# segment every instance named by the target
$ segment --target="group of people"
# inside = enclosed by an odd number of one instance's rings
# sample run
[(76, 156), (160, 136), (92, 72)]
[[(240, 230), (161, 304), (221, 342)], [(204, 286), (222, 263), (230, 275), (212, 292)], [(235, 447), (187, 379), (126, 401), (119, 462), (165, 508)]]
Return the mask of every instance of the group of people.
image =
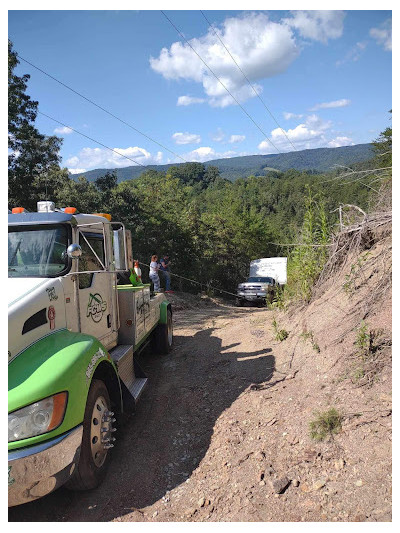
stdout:
[(158, 255), (152, 255), (151, 259), (149, 276), (151, 281), (154, 285), (154, 292), (160, 292), (160, 280), (159, 273), (160, 271), (165, 281), (165, 292), (171, 293), (170, 278), (171, 277), (170, 270), (170, 262), (168, 254), (166, 254), (158, 261)]

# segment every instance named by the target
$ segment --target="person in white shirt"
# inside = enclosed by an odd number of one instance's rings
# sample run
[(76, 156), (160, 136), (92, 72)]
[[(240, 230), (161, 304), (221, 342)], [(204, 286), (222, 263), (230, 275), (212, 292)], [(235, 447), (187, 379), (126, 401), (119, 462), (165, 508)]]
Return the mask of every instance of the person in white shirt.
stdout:
[(151, 281), (154, 285), (154, 292), (160, 292), (160, 280), (158, 272), (159, 268), (158, 260), (158, 256), (156, 255), (152, 255), (151, 259), (149, 276)]

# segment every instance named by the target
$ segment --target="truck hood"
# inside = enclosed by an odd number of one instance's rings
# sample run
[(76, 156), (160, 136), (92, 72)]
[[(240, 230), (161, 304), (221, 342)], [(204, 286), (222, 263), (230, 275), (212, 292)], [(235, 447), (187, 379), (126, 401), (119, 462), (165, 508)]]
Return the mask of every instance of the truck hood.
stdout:
[(66, 327), (65, 300), (63, 286), (60, 278), (8, 278), (9, 293), (8, 318), (8, 360), (11, 361), (29, 346), (46, 336)]
[(18, 301), (26, 296), (35, 289), (42, 285), (46, 284), (50, 280), (41, 278), (8, 278), (7, 284), (8, 290), (8, 306), (10, 307), (17, 303)]

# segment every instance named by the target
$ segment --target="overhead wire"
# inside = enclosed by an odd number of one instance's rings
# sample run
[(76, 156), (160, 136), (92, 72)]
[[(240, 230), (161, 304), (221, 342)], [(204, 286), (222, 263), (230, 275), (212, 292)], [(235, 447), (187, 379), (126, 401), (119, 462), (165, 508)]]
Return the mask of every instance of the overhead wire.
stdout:
[(16, 53), (19, 59), (20, 59), (34, 68), (40, 72), (69, 90), (93, 105), (117, 120), (130, 128), (144, 137), (157, 145), (180, 159), (186, 163), (190, 162), (178, 154), (168, 148), (153, 138), (111, 112), (106, 109), (92, 100), (71, 87), (58, 79), (39, 67), (34, 64), (23, 57), (18, 53)]
[[(264, 107), (288, 141), (294, 150), (298, 152), (298, 150), (290, 139), (285, 131), (280, 125), (277, 120), (264, 101), (261, 96), (250, 81), (245, 73), (235, 59), (215, 29), (202, 10), (200, 12), (220, 42), (235, 64), (253, 91)], [(306, 162), (301, 153), (299, 154), (304, 163)]]
[(281, 154), (283, 153), (279, 149), (271, 140), (268, 136), (259, 125), (247, 111), (240, 103), (232, 93), (226, 86), (218, 77), (208, 64), (204, 60), (193, 47), (177, 27), (165, 13), (162, 9), (161, 12), (167, 20), (196, 55), (222, 86), (225, 90), (232, 98), (241, 109), (258, 129), (271, 145)]
[(42, 115), (59, 124), (75, 132), (84, 137), (115, 153), (120, 156), (125, 158), (131, 161), (144, 168), (146, 167), (146, 166), (139, 162), (123, 154), (92, 138), (87, 135), (82, 133), (75, 129), (52, 117), (38, 110), (38, 114)]

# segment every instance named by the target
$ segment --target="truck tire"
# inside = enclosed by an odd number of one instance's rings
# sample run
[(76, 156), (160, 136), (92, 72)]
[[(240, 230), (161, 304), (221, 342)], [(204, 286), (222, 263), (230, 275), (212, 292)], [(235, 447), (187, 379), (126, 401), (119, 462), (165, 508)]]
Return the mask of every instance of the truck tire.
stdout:
[(111, 404), (108, 391), (103, 381), (94, 379), (91, 384), (88, 395), (83, 422), (83, 433), (79, 463), (76, 467), (72, 476), (66, 484), (66, 488), (80, 491), (93, 489), (100, 485), (104, 478), (110, 461), (110, 456), (109, 447), (113, 438), (113, 414), (110, 410)]
[(173, 345), (173, 334), (172, 313), (169, 308), (167, 311), (167, 324), (159, 324), (155, 330), (153, 340), (153, 350), (157, 353), (164, 355), (168, 354), (171, 350)]
[(243, 300), (240, 298), (236, 298), (235, 303), (236, 306), (238, 307), (242, 307), (243, 305)]

